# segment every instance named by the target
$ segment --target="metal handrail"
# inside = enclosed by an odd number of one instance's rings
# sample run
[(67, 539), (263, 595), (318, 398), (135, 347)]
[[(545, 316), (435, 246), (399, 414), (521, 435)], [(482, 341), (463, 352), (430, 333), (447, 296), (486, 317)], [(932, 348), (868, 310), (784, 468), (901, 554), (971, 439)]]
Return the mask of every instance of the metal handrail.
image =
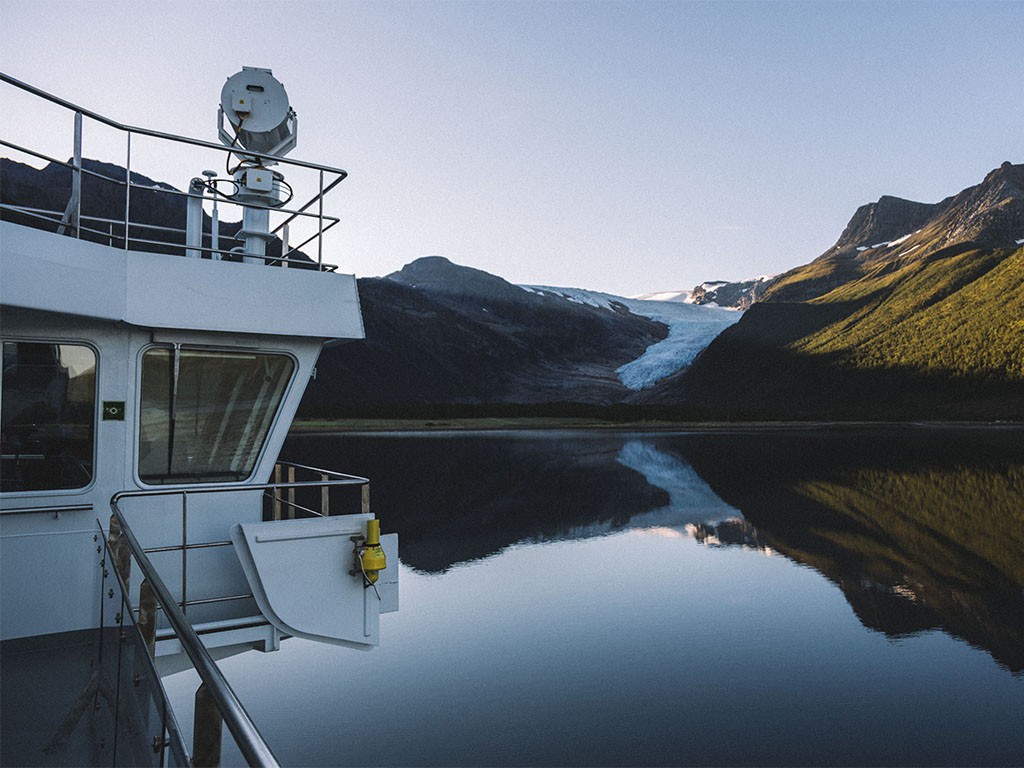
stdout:
[[(196, 486), (178, 486), (135, 491), (121, 491), (115, 494), (110, 501), (112, 506), (124, 498), (131, 498), (187, 494), (191, 495), (246, 491), (261, 491), (282, 488), (291, 488), (354, 485), (366, 485), (370, 482), (368, 478), (299, 465), (293, 465), (297, 468), (308, 469), (323, 474), (333, 475), (338, 479), (330, 481), (305, 481), (255, 484), (237, 483), (212, 487)], [(287, 467), (289, 462), (279, 462)]]
[(165, 615), (177, 634), (178, 639), (215, 701), (225, 723), (228, 727), (249, 766), (279, 766), (280, 763), (256, 726), (212, 657), (195, 632), (142, 548), (113, 497), (111, 507), (114, 515), (121, 527), (121, 533), (128, 545), (138, 565), (163, 607)]
[[(111, 177), (83, 167), (76, 167), (72, 162), (64, 161), (0, 138), (0, 146), (4, 146), (66, 168), (74, 172), (79, 172), (122, 187), (132, 186), (141, 189), (185, 197), (192, 197), (190, 193), (164, 186), (139, 184)], [(277, 206), (261, 205), (257, 203), (242, 203), (220, 196), (219, 201), (235, 206), (261, 209), (292, 214), (272, 230), (270, 234), (276, 234), (297, 218), (301, 217), (322, 219), (331, 222), (323, 231), (340, 222), (340, 218), (320, 213), (306, 213), (307, 209), (329, 192), (348, 176), (345, 174), (335, 179), (321, 191), (297, 209), (293, 209)], [(287, 164), (292, 161), (277, 157), (279, 162)], [(135, 222), (134, 226), (140, 227), (153, 226)], [(109, 220), (115, 223), (124, 223), (120, 220)], [(98, 219), (87, 215), (82, 218)], [(221, 151), (227, 149), (216, 144)], [(174, 228), (184, 233), (184, 229)]]
[[(310, 268), (315, 265), (322, 271), (335, 272), (338, 266), (330, 264), (318, 264), (308, 258), (293, 258), (289, 254), (299, 252), (302, 247), (316, 238), (315, 233), (297, 246), (289, 248), (287, 254), (280, 256), (262, 256), (268, 265), (284, 263), (306, 268)], [(0, 210), (7, 210), (54, 225), (61, 224), (62, 211), (0, 203)], [(185, 234), (186, 229), (138, 222), (129, 222), (129, 226), (139, 229), (149, 229), (158, 231)], [(134, 243), (155, 245), (164, 247), (186, 249), (185, 245), (162, 240), (155, 240), (136, 236), (129, 239)], [(125, 235), (98, 229), (80, 224), (80, 230), (103, 238), (123, 240)], [(187, 249), (207, 253), (245, 255), (221, 246), (214, 248), (209, 246), (189, 245)], [(124, 227), (123, 220), (82, 214), (81, 219)], [(236, 235), (221, 235), (221, 241), (244, 242)], [(341, 220), (330, 217), (323, 217), (332, 221), (322, 231), (327, 231)], [(158, 190), (162, 192), (170, 192), (167, 190)]]
[(19, 515), (44, 513), (53, 514), (57, 516), (64, 512), (69, 512), (88, 511), (93, 509), (93, 504), (69, 504), (65, 505), (54, 505), (38, 507), (30, 507), (4, 508), (0, 509), (0, 515)]
[(249, 491), (265, 491), (270, 489), (351, 485), (368, 485), (368, 478), (301, 466), (303, 468), (334, 476), (334, 480), (324, 481), (254, 484), (234, 484), (209, 488), (173, 488), (118, 492), (111, 497), (110, 504), (113, 516), (120, 526), (121, 533), (145, 578), (149, 581), (159, 602), (181, 645), (208, 689), (245, 759), (250, 766), (279, 766), (279, 762), (253, 721), (162, 579), (130, 527), (119, 504), (122, 499), (145, 497)]
[[(118, 179), (66, 162), (42, 153), (32, 151), (8, 141), (0, 139), (0, 146), (6, 146), (48, 162), (65, 167), (75, 173), (82, 173), (112, 184), (124, 187), (130, 186), (135, 188), (168, 195), (189, 198), (195, 195), (167, 186), (142, 184)], [(288, 208), (251, 202), (239, 202), (223, 195), (217, 198), (219, 202), (244, 208), (250, 208), (274, 212), (292, 214), (286, 220), (272, 230), (270, 234), (275, 234), (299, 217), (329, 221), (331, 226), (340, 222), (341, 218), (319, 213), (307, 213), (306, 211), (317, 199), (317, 195), (297, 209)], [(155, 225), (150, 225), (143, 222), (129, 222), (132, 226), (139, 227), (160, 228)], [(339, 178), (323, 190), (324, 195), (344, 179)], [(175, 231), (185, 232), (184, 228), (165, 228)], [(82, 218), (98, 219), (99, 217), (83, 215)], [(122, 224), (124, 220), (110, 220)], [(14, 207), (7, 203), (4, 207)], [(282, 158), (280, 162), (288, 162)]]
[(277, 464), (287, 467), (293, 467), (296, 469), (306, 470), (326, 476), (332, 476), (339, 479), (362, 481), (369, 482), (369, 479), (325, 469), (310, 466), (288, 461), (278, 461)]

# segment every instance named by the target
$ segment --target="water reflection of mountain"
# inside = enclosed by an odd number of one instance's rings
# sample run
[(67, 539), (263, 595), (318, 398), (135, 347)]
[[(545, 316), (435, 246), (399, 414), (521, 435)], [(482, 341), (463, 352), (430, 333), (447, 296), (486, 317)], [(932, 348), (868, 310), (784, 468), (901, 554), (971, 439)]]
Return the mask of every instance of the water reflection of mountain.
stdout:
[(1024, 439), (1019, 430), (847, 430), (828, 432), (629, 436), (545, 433), (472, 436), (431, 435), (408, 439), (390, 436), (361, 436), (356, 440), (314, 435), (290, 439), (284, 455), (293, 460), (372, 476), (374, 505), (388, 530), (400, 530), (403, 563), (424, 572), (442, 572), (455, 564), (491, 555), (517, 543), (583, 538), (634, 528), (670, 527), (709, 545), (776, 551), (814, 568), (839, 586), (864, 626), (897, 637), (937, 628), (985, 650), (1018, 675), (1024, 670)]
[[(400, 531), (401, 562), (423, 572), (442, 572), (456, 564), (493, 555), (517, 543), (573, 539), (623, 530), (637, 514), (665, 506), (669, 495), (617, 461), (624, 442), (619, 437), (534, 433), (530, 436), (510, 434), (482, 436), (425, 433), (413, 439), (372, 435), (347, 440), (325, 435), (290, 438), (283, 453), (288, 460), (335, 468), (372, 478), (373, 507), (381, 517), (384, 529)], [(658, 517), (650, 525), (667, 522)]]
[(963, 431), (935, 429), (873, 433), (847, 431), (829, 435), (752, 435), (740, 440), (709, 436), (688, 439), (674, 446), (727, 503), (740, 509), (763, 545), (818, 570), (840, 587), (862, 624), (894, 638), (937, 628), (988, 651), (998, 662), (1018, 674), (1024, 672), (1024, 439), (1019, 431)]

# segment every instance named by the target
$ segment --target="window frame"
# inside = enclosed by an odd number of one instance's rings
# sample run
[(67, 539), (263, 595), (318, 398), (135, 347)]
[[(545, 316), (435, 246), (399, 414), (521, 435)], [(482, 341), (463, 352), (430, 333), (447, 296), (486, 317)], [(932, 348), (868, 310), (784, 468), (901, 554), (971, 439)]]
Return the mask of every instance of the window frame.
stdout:
[[(265, 458), (270, 437), (278, 430), (284, 406), (289, 399), (299, 375), (300, 361), (290, 350), (275, 348), (207, 344), (161, 340), (142, 345), (138, 351), (136, 361), (133, 419), (132, 456), (132, 477), (141, 489), (189, 489), (227, 486), (251, 483)], [(251, 472), (245, 478), (200, 482), (186, 482), (178, 481), (162, 483), (150, 483), (141, 476), (141, 438), (143, 399), (142, 394), (143, 360), (147, 352), (157, 349), (173, 351), (176, 346), (182, 351), (191, 351), (247, 355), (273, 355), (285, 357), (292, 363), (292, 370), (282, 391), (282, 395), (255, 459)]]
[[(52, 336), (38, 337), (20, 335), (0, 336), (0, 350), (5, 343), (24, 343), (75, 346), (87, 348), (93, 353), (95, 364), (94, 371), (91, 448), (92, 458), (90, 481), (86, 485), (70, 488), (61, 488), (0, 491), (0, 496), (7, 498), (23, 497), (40, 498), (50, 496), (71, 496), (87, 494), (97, 485), (100, 468), (100, 444), (99, 437), (101, 418), (100, 388), (102, 356), (99, 346), (91, 340)], [(2, 397), (3, 372), (0, 368), (0, 397)]]

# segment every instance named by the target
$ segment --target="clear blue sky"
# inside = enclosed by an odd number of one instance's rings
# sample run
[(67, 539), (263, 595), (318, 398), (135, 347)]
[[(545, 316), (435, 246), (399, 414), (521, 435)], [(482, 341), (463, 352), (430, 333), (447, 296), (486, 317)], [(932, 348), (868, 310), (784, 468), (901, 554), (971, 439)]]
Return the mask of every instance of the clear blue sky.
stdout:
[[(300, 118), (299, 146), (292, 156), (344, 167), (352, 174), (336, 193), (335, 208), (344, 218), (328, 257), (358, 275), (384, 275), (421, 255), (440, 254), (519, 282), (585, 287), (622, 294), (686, 288), (706, 279), (738, 279), (781, 271), (811, 260), (834, 242), (856, 207), (886, 193), (932, 203), (976, 182), (1003, 161), (1024, 162), (1024, 2), (382, 2), (58, 2), (5, 0), (0, 5), (0, 69), (123, 122), (215, 140), (216, 105), (224, 79), (245, 65), (269, 67), (285, 84)], [(140, 154), (138, 170), (182, 188), (200, 169)], [(45, 124), (32, 132), (69, 134), (69, 126)], [(25, 119), (15, 110), (4, 109), (5, 128)], [(71, 154), (69, 140), (56, 154)]]

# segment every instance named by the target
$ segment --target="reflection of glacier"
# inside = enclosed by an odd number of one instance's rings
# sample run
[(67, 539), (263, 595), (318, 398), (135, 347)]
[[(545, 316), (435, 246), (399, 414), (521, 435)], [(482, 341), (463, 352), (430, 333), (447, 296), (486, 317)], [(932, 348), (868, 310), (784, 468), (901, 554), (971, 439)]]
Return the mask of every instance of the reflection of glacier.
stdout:
[(742, 513), (721, 500), (689, 464), (671, 455), (662, 452), (648, 440), (630, 440), (623, 446), (618, 457), (618, 462), (644, 476), (648, 483), (669, 493), (669, 503), (664, 507), (634, 516), (631, 520), (635, 527), (665, 526), (681, 528), (690, 523), (714, 523), (733, 518), (742, 518)]
[(658, 529), (663, 532), (671, 530), (682, 536), (692, 537), (709, 546), (733, 544), (762, 548), (756, 544), (756, 531), (744, 520), (741, 512), (722, 501), (688, 463), (659, 450), (650, 441), (638, 439), (627, 442), (622, 448), (617, 458), (617, 462), (641, 474), (648, 483), (667, 492), (669, 496), (669, 503), (662, 507), (630, 515), (627, 520), (622, 518), (595, 522), (562, 530), (555, 536), (539, 536), (530, 540), (536, 542), (554, 539), (571, 539), (595, 537), (628, 530)]
[(669, 495), (669, 505), (635, 516), (630, 521), (630, 528), (671, 528), (697, 540), (706, 546), (737, 546), (765, 551), (769, 550), (759, 539), (756, 529), (744, 519), (741, 512), (722, 501), (690, 465), (675, 457), (662, 452), (647, 440), (632, 440), (623, 447), (618, 458), (619, 462), (643, 475), (649, 483), (666, 491)]

